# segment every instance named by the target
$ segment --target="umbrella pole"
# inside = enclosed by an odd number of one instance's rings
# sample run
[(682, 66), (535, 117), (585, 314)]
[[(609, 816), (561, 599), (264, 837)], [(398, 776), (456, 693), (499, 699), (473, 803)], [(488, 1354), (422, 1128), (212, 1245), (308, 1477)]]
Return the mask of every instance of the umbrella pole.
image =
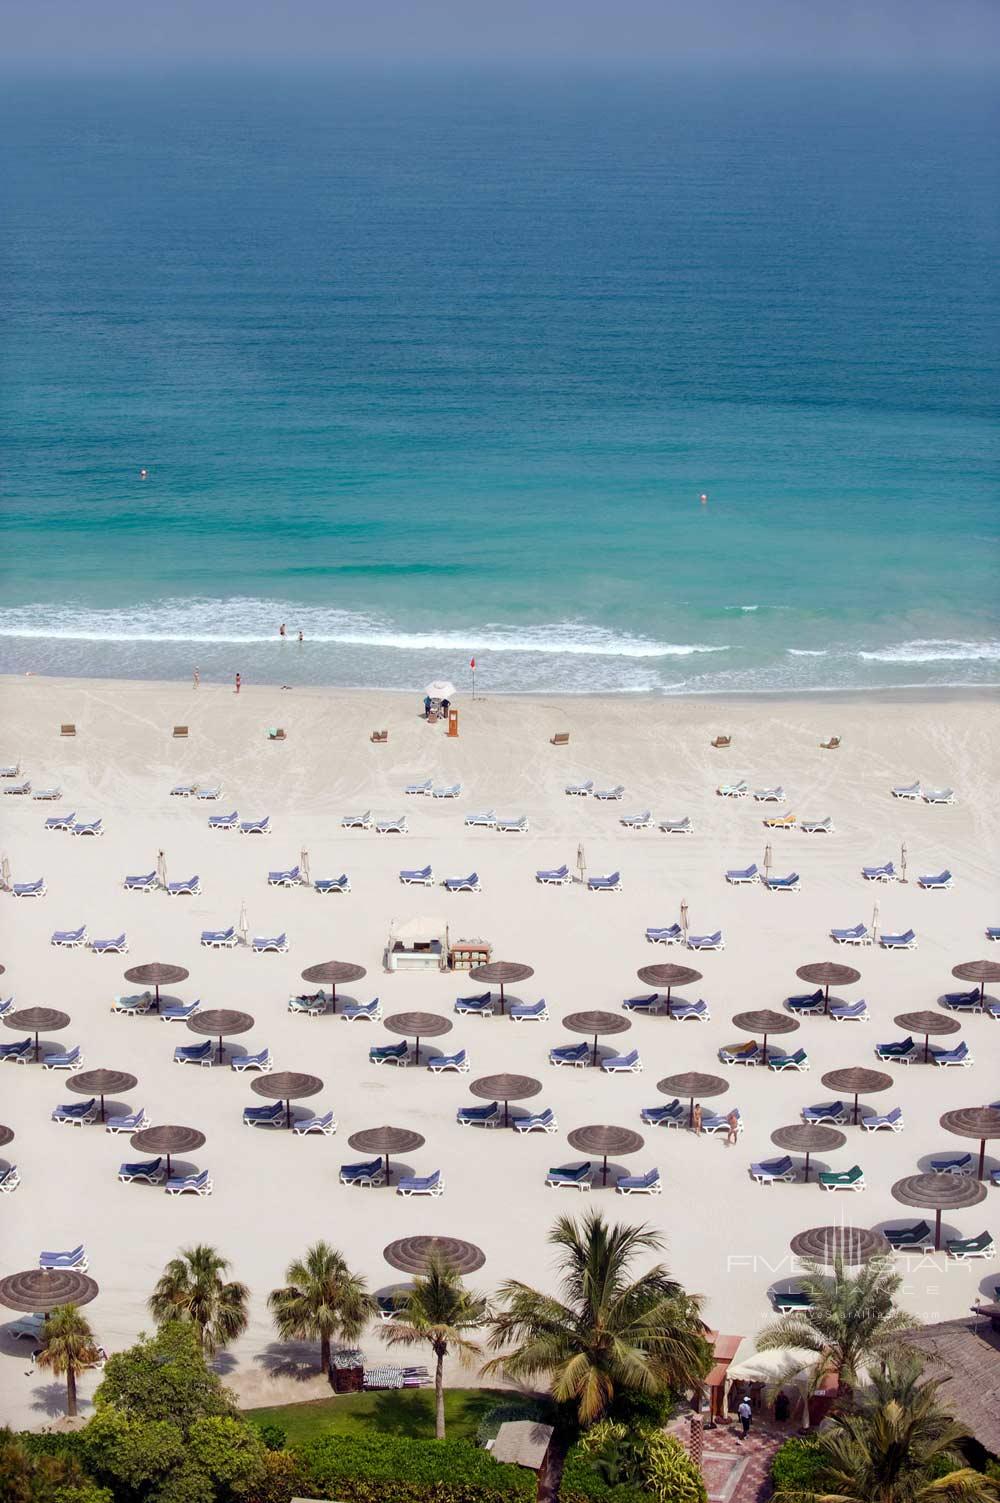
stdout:
[(286, 1129), (290, 1130), (291, 1126), (290, 1105), (290, 1099), (286, 1099), (285, 1105), (286, 1107)]
[(854, 1125), (857, 1125), (858, 1119), (858, 1099), (859, 1093), (855, 1093), (854, 1103), (853, 1120)]
[(105, 1120), (105, 1098), (103, 1092), (100, 1097), (100, 1118), (103, 1123)]
[(391, 1182), (391, 1176), (389, 1164), (389, 1157), (387, 1152), (385, 1155), (385, 1163), (386, 1183), (387, 1187)]
[(689, 1128), (693, 1126), (693, 1110), (694, 1100), (693, 1096), (689, 1100)]
[(809, 1178), (810, 1152), (806, 1150), (804, 1172), (804, 1182), (808, 1182)]
[(592, 1066), (596, 1068), (598, 1061), (598, 1056), (597, 1052), (598, 1042), (598, 1035), (595, 1034), (594, 1038), (592, 1058)]
[(829, 1007), (829, 992), (830, 988), (828, 983), (825, 988), (824, 1003), (824, 1013), (828, 1015)]
[(419, 1065), (420, 1057), (420, 1043), (419, 1036), (416, 1036), (415, 1062)]
[(763, 1063), (766, 1068), (767, 1065), (767, 1036), (766, 1032), (763, 1036)]
[(509, 1105), (507, 1099), (504, 1102), (504, 1127), (509, 1126)]
[(500, 987), (500, 998), (501, 1014), (504, 1015), (505, 1011), (505, 1001), (504, 984), (501, 980)]
[(929, 1034), (925, 1034), (925, 1052), (924, 1057), (925, 1063), (929, 1063)]
[(666, 1004), (667, 1017), (671, 1017), (671, 992), (672, 988), (668, 985), (667, 989)]
[(979, 1180), (983, 1180), (984, 1174), (985, 1146), (986, 1138), (980, 1140), (980, 1148), (979, 1159), (978, 1176)]
[(40, 1057), (39, 1035), (36, 1030), (35, 1036), (34, 1051), (35, 1057), (35, 1061), (38, 1062)]
[(606, 1188), (608, 1171), (607, 1162), (607, 1155), (605, 1154), (603, 1159), (602, 1174), (602, 1186)]
[(940, 1240), (942, 1211), (940, 1207), (936, 1211), (935, 1234), (935, 1251), (940, 1250)]

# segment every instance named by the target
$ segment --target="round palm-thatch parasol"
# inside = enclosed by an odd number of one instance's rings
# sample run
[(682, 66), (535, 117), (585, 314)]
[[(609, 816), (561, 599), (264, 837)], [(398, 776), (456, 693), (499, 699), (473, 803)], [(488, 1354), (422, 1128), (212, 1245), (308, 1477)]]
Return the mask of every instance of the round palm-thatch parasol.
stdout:
[(176, 1154), (192, 1152), (203, 1146), (206, 1140), (205, 1135), (198, 1130), (180, 1125), (159, 1125), (140, 1130), (131, 1136), (130, 1145), (139, 1151), (165, 1156), (168, 1177), (171, 1170), (171, 1158)]
[(155, 993), (155, 1009), (159, 1011), (160, 1001), (160, 987), (166, 985), (175, 985), (189, 978), (189, 972), (185, 967), (158, 962), (153, 962), (130, 968), (124, 972), (124, 978), (131, 983), (146, 987), (153, 986)]
[(833, 1151), (844, 1146), (847, 1140), (845, 1134), (834, 1128), (826, 1125), (801, 1122), (774, 1130), (771, 1135), (771, 1141), (780, 1148), (805, 1153), (804, 1180), (809, 1181), (810, 1154), (817, 1151)]
[(228, 1009), (206, 1009), (195, 1013), (187, 1022), (188, 1029), (200, 1035), (218, 1038), (218, 1056), (221, 1063), (223, 1056), (223, 1038), (237, 1035), (250, 1031), (254, 1026), (255, 1019), (246, 1012)]
[(644, 1145), (644, 1138), (635, 1131), (623, 1127), (604, 1125), (589, 1125), (571, 1131), (567, 1136), (570, 1146), (588, 1154), (602, 1156), (602, 1185), (607, 1184), (609, 1154), (629, 1154), (639, 1151)]
[(451, 1020), (436, 1014), (415, 1011), (393, 1014), (384, 1020), (384, 1027), (390, 1031), (415, 1039), (415, 1058), (418, 1065), (420, 1058), (420, 1039), (439, 1037), (451, 1031), (453, 1027)]
[(40, 1054), (39, 1034), (64, 1029), (70, 1022), (70, 1015), (56, 1009), (44, 1007), (30, 1007), (7, 1013), (3, 1019), (6, 1026), (19, 1031), (23, 1030), (34, 1034), (34, 1057), (37, 1062)]
[(796, 976), (811, 985), (824, 987), (824, 1010), (829, 1011), (830, 987), (852, 985), (860, 980), (860, 972), (853, 967), (839, 962), (819, 962), (804, 965), (796, 969)]
[(924, 1056), (925, 1064), (929, 1059), (929, 1036), (936, 1037), (950, 1035), (959, 1031), (961, 1027), (959, 1020), (931, 1010), (927, 1010), (897, 1015), (893, 1021), (909, 1034), (923, 1034), (925, 1039), (925, 1049)]
[(1000, 963), (987, 960), (981, 960), (959, 964), (952, 969), (952, 975), (958, 979), (978, 983), (980, 987), (980, 1007), (985, 1004), (985, 987), (987, 983), (1000, 983)]
[(285, 1101), (286, 1129), (292, 1126), (290, 1106), (291, 1101), (315, 1095), (323, 1089), (323, 1080), (310, 1074), (288, 1071), (277, 1071), (256, 1076), (251, 1083), (251, 1088), (255, 1093), (272, 1100)]
[(105, 1121), (105, 1098), (108, 1094), (131, 1091), (137, 1084), (137, 1077), (126, 1072), (106, 1069), (94, 1069), (71, 1076), (66, 1082), (67, 1088), (75, 1093), (100, 1097), (100, 1120)]
[(597, 1041), (599, 1037), (621, 1034), (631, 1028), (631, 1021), (623, 1016), (605, 1011), (596, 1010), (579, 1012), (569, 1015), (563, 1019), (563, 1026), (571, 1031), (593, 1036), (592, 1064), (596, 1066), (598, 1062), (597, 1049)]
[(511, 1099), (516, 1101), (528, 1099), (538, 1094), (542, 1088), (541, 1082), (534, 1078), (510, 1073), (502, 1073), (480, 1078), (471, 1083), (469, 1088), (472, 1094), (482, 1099), (493, 1101), (504, 1101), (504, 1127), (509, 1124), (508, 1104)]
[(464, 1275), (477, 1271), (486, 1261), (485, 1255), (479, 1247), (466, 1240), (447, 1236), (422, 1234), (405, 1237), (392, 1242), (384, 1249), (383, 1256), (390, 1266), (405, 1273), (421, 1276), (426, 1273), (429, 1259), (435, 1257), (448, 1264), (457, 1272)]
[(891, 1193), (894, 1199), (907, 1206), (935, 1211), (935, 1250), (940, 1250), (941, 1218), (943, 1210), (963, 1209), (979, 1203), (986, 1198), (987, 1188), (983, 1183), (965, 1176), (950, 1174), (919, 1173), (902, 1179), (893, 1184)]
[(795, 1235), (790, 1242), (790, 1249), (796, 1256), (829, 1266), (839, 1257), (845, 1264), (858, 1265), (888, 1254), (890, 1246), (882, 1233), (864, 1228), (837, 1225), (812, 1228)]
[(677, 1097), (687, 1097), (689, 1101), (689, 1123), (693, 1121), (693, 1106), (696, 1097), (711, 1098), (725, 1093), (729, 1088), (729, 1082), (722, 1077), (696, 1072), (686, 1072), (662, 1079), (657, 1085), (657, 1090), (666, 1095)]
[(702, 979), (702, 974), (693, 968), (677, 964), (663, 963), (641, 967), (637, 972), (638, 979), (656, 990), (666, 989), (666, 1009), (669, 1017), (671, 1010), (671, 993), (673, 987), (688, 985)]
[(336, 1012), (336, 988), (338, 984), (346, 984), (363, 978), (367, 973), (365, 967), (352, 963), (333, 960), (314, 965), (305, 969), (301, 974), (301, 979), (321, 987), (327, 984), (331, 986), (332, 1010)]
[(534, 968), (526, 964), (503, 961), (495, 961), (473, 968), (469, 974), (472, 979), (490, 986), (499, 985), (501, 1013), (505, 1011), (505, 1000), (504, 989), (506, 984), (514, 984), (527, 979), (534, 975)]
[(877, 1093), (890, 1088), (894, 1079), (888, 1074), (863, 1067), (850, 1067), (832, 1071), (822, 1076), (822, 1085), (836, 1092), (854, 1096), (853, 1121), (857, 1124), (859, 1112), (858, 1099), (861, 1093)]
[(732, 1023), (743, 1031), (763, 1035), (762, 1053), (764, 1066), (767, 1064), (767, 1039), (769, 1034), (786, 1034), (798, 1030), (800, 1025), (797, 1019), (770, 1009), (743, 1012), (733, 1015)]
[(13, 1129), (5, 1125), (0, 1125), (0, 1147), (5, 1147), (14, 1139), (15, 1134)]
[(360, 1152), (382, 1156), (385, 1160), (386, 1185), (391, 1182), (391, 1174), (389, 1156), (414, 1151), (424, 1145), (425, 1139), (420, 1133), (390, 1126), (383, 1126), (354, 1133), (348, 1140), (349, 1146)]
[(66, 1269), (45, 1270), (36, 1268), (12, 1274), (0, 1279), (0, 1304), (17, 1311), (28, 1312), (48, 1312), (66, 1304), (85, 1305), (97, 1296), (99, 1287), (95, 1280), (82, 1272)]
[(1000, 1108), (993, 1106), (982, 1106), (956, 1109), (946, 1112), (940, 1119), (940, 1125), (948, 1131), (960, 1136), (978, 1139), (980, 1144), (978, 1171), (978, 1179), (983, 1180), (985, 1163), (985, 1148), (987, 1140), (1000, 1138)]

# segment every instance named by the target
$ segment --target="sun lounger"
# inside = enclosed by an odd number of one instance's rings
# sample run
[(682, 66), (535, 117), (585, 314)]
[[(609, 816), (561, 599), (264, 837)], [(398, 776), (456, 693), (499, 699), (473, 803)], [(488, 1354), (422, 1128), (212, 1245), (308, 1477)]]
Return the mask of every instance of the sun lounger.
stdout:
[(988, 926), (986, 930), (987, 939), (993, 942), (1000, 941), (1000, 926)]
[(439, 1197), (444, 1192), (445, 1184), (440, 1170), (434, 1170), (430, 1176), (416, 1177), (405, 1177), (400, 1180), (397, 1186), (397, 1194), (407, 1197), (422, 1196)]
[(887, 1129), (894, 1133), (902, 1132), (904, 1125), (904, 1119), (901, 1107), (894, 1107), (888, 1113), (863, 1115), (860, 1123), (865, 1131), (872, 1132)]
[(239, 823), (238, 811), (233, 811), (229, 814), (225, 815), (213, 815), (208, 817), (208, 827), (212, 830), (231, 830), (237, 828)]
[(157, 885), (157, 873), (153, 871), (147, 874), (137, 875), (128, 875), (124, 878), (123, 886), (126, 891), (133, 891), (150, 892), (154, 891)]
[(496, 828), (499, 833), (527, 833), (529, 829), (529, 822), (526, 814), (518, 817), (499, 818)]
[(652, 815), (650, 809), (641, 813), (622, 817), (620, 822), (625, 829), (638, 830), (642, 830), (650, 828), (652, 824)]
[(763, 824), (766, 828), (778, 830), (783, 829), (790, 829), (796, 825), (796, 814), (788, 812), (779, 816), (768, 817), (763, 820)]
[(806, 1052), (802, 1047), (789, 1054), (781, 1054), (769, 1050), (767, 1065), (770, 1070), (778, 1072), (787, 1070), (791, 1071), (806, 1072), (812, 1068)]
[(974, 1063), (974, 1057), (964, 1040), (955, 1047), (951, 1049), (931, 1046), (930, 1051), (931, 1062), (937, 1067), (971, 1067)]
[(221, 785), (217, 784), (209, 787), (197, 786), (196, 791), (196, 799), (203, 801), (216, 801), (221, 797), (222, 789)]
[(699, 935), (688, 934), (686, 943), (688, 949), (704, 951), (720, 951), (726, 948), (722, 931), (719, 930), (709, 934)]
[(561, 1067), (587, 1067), (590, 1057), (590, 1047), (584, 1040), (575, 1045), (558, 1046), (550, 1049), (548, 1057), (550, 1064)]
[(464, 819), (464, 826), (469, 827), (494, 829), (497, 824), (497, 815), (494, 810), (467, 814)]
[(871, 944), (871, 936), (866, 925), (860, 922), (856, 925), (846, 928), (834, 928), (830, 929), (830, 935), (834, 942), (840, 944), (861, 946)]
[(292, 1131), (294, 1135), (310, 1135), (314, 1133), (325, 1136), (334, 1135), (337, 1129), (337, 1123), (332, 1109), (323, 1114), (310, 1116), (292, 1121)]
[(606, 1073), (640, 1073), (643, 1068), (641, 1060), (637, 1050), (633, 1048), (625, 1054), (607, 1057), (601, 1060), (600, 1065), (601, 1070)]
[(655, 992), (624, 999), (621, 1005), (624, 1011), (639, 1013), (657, 1013), (662, 1010), (663, 1003), (659, 994)]
[(0, 778), (14, 778), (18, 776), (20, 772), (20, 763), (0, 766)]
[(897, 1228), (883, 1228), (883, 1234), (893, 1251), (913, 1250), (930, 1251), (934, 1249), (934, 1234), (926, 1221), (921, 1221), (905, 1227)]
[(196, 1045), (177, 1046), (174, 1050), (172, 1062), (184, 1064), (193, 1064), (205, 1067), (211, 1067), (213, 1063), (213, 1050), (214, 1046), (212, 1040), (206, 1039), (203, 1043)]
[(535, 877), (537, 882), (543, 885), (568, 885), (572, 880), (568, 867), (564, 865), (558, 868), (536, 870)]
[(115, 995), (112, 1004), (112, 1011), (132, 1015), (144, 1014), (150, 1010), (153, 1004), (153, 997), (151, 993), (128, 995)]
[(905, 1039), (876, 1044), (875, 1049), (876, 1056), (881, 1060), (909, 1064), (917, 1057), (917, 1050), (911, 1035)]
[(721, 1047), (718, 1051), (719, 1062), (729, 1065), (739, 1064), (749, 1066), (755, 1066), (762, 1061), (762, 1052), (759, 1044), (752, 1040), (738, 1045)]
[(904, 800), (919, 800), (922, 796), (922, 792), (919, 780), (910, 785), (902, 785), (891, 788), (891, 793), (894, 798)]
[(340, 1016), (343, 1021), (356, 1021), (361, 1020), (380, 1021), (382, 1017), (382, 1011), (379, 998), (376, 997), (366, 1004), (350, 1003), (341, 1004)]
[(477, 872), (472, 872), (467, 876), (463, 877), (444, 879), (443, 886), (449, 892), (477, 892), (482, 891)]
[(119, 1166), (118, 1179), (121, 1183), (140, 1182), (151, 1184), (159, 1184), (167, 1176), (162, 1157), (159, 1156), (151, 1160), (123, 1163)]
[(288, 997), (287, 1011), (316, 1017), (324, 1015), (330, 1005), (330, 999), (324, 995), (316, 996), (299, 996)]
[(381, 834), (388, 833), (394, 833), (403, 834), (407, 833), (406, 815), (400, 815), (377, 820), (374, 825), (375, 833)]
[(453, 784), (455, 785), (436, 787), (432, 789), (431, 796), (436, 799), (454, 799), (460, 797), (462, 790), (462, 784)]
[(234, 926), (218, 931), (206, 930), (201, 932), (200, 941), (202, 946), (213, 948), (234, 948), (239, 942)]
[(281, 870), (269, 871), (267, 877), (267, 885), (272, 886), (289, 887), (300, 884), (302, 880), (301, 868), (297, 865), (287, 870)]
[(619, 1176), (616, 1182), (616, 1192), (624, 1195), (635, 1194), (643, 1194), (658, 1195), (662, 1193), (662, 1183), (659, 1169), (654, 1167), (641, 1175), (627, 1175)]
[(940, 1000), (943, 1006), (949, 1009), (977, 1012), (981, 1010), (981, 994), (978, 987), (968, 991), (945, 993)]
[(407, 1067), (410, 1061), (409, 1056), (409, 1045), (404, 1039), (392, 1045), (371, 1046), (369, 1050), (369, 1062), (378, 1065), (389, 1063), (401, 1067)]
[(585, 797), (589, 797), (592, 793), (594, 788), (594, 784), (592, 780), (587, 781), (579, 784), (570, 784), (565, 787), (565, 793), (570, 796)]
[(848, 1119), (849, 1111), (847, 1106), (840, 1100), (831, 1102), (818, 1104), (803, 1108), (801, 1114), (803, 1121), (808, 1123), (829, 1124), (844, 1124)]
[(773, 1291), (772, 1296), (772, 1302), (775, 1310), (780, 1314), (787, 1314), (795, 1312), (808, 1312), (814, 1308), (814, 1302), (811, 1296), (802, 1291)]
[(0, 1019), (12, 1009), (15, 999), (13, 994), (8, 998), (0, 999)]
[(0, 1170), (0, 1193), (5, 1194), (11, 1193), (22, 1183), (17, 1165), (11, 1164)]
[(26, 796), (30, 795), (31, 789), (31, 785), (30, 781), (24, 781), (20, 783), (6, 787), (2, 790), (5, 795), (20, 796)]
[(46, 896), (47, 892), (45, 878), (40, 878), (32, 882), (12, 884), (11, 891), (13, 896), (18, 898)]
[(750, 792), (748, 784), (742, 780), (732, 785), (726, 784), (719, 785), (716, 790), (717, 795), (724, 798), (737, 799), (744, 799), (748, 797)]
[(442, 1055), (431, 1058), (428, 1062), (428, 1069), (433, 1073), (442, 1073), (451, 1071), (457, 1073), (468, 1073), (470, 1069), (470, 1063), (466, 1049), (463, 1048), (449, 1055)]
[(711, 1015), (708, 1005), (702, 998), (694, 1002), (678, 1001), (673, 1002), (669, 1016), (674, 1021), (698, 1021), (707, 1022), (711, 1021)]
[(379, 730), (373, 729), (370, 734), (370, 742), (376, 744), (383, 744), (388, 742), (389, 733), (387, 729), (381, 729)]
[(526, 1021), (548, 1021), (549, 1013), (545, 999), (540, 999), (533, 1003), (527, 1003), (511, 1002), (507, 1010), (511, 1021), (517, 1023), (522, 1023)]
[(272, 727), (267, 729), (267, 739), (274, 741), (284, 741), (286, 738), (286, 732), (284, 728), (280, 727)]
[(756, 863), (752, 863), (749, 867), (742, 869), (735, 869), (725, 872), (725, 880), (732, 885), (753, 884), (760, 882), (760, 875)]
[(234, 1057), (231, 1062), (231, 1068), (237, 1072), (245, 1072), (251, 1070), (256, 1070), (262, 1072), (270, 1072), (273, 1068), (273, 1063), (269, 1049), (265, 1047), (257, 1053)]
[(60, 1050), (49, 1052), (42, 1057), (42, 1069), (72, 1070), (84, 1062), (80, 1046), (75, 1046), (68, 1050)]
[(415, 782), (405, 786), (404, 790), (404, 794), (411, 796), (430, 796), (433, 784), (431, 779), (427, 779), (421, 782)]
[(941, 805), (952, 804), (956, 802), (954, 791), (950, 788), (932, 789), (923, 791), (922, 798), (925, 803)]
[(186, 739), (188, 737), (189, 729), (188, 725), (175, 725), (173, 728), (173, 737), (176, 738)]
[(373, 1187), (385, 1184), (385, 1173), (381, 1157), (374, 1160), (342, 1165), (339, 1172), (339, 1180), (342, 1185), (358, 1185), (364, 1187)]
[(917, 881), (919, 887), (926, 890), (947, 890), (953, 888), (953, 876), (950, 870), (946, 869), (937, 874), (918, 876)]
[(168, 1022), (185, 1022), (198, 1011), (201, 1005), (200, 1000), (196, 1000), (188, 1005), (181, 1004), (161, 1005), (159, 1016), (161, 1021)]
[(213, 1190), (213, 1183), (206, 1169), (199, 1173), (183, 1176), (173, 1176), (168, 1179), (166, 1186), (166, 1193), (173, 1195), (192, 1194), (201, 1197), (209, 1196)]
[(124, 1134), (130, 1134), (141, 1130), (149, 1124), (149, 1120), (143, 1106), (134, 1112), (122, 1115), (108, 1117), (105, 1121), (105, 1131), (115, 1135)]
[(93, 953), (122, 955), (128, 953), (128, 945), (126, 935), (123, 931), (118, 937), (103, 939), (95, 939), (91, 941), (89, 946)]
[(679, 943), (684, 939), (684, 934), (680, 925), (676, 923), (669, 926), (661, 927), (654, 926), (646, 928), (645, 935), (648, 942), (658, 944), (671, 945)]
[(21, 1041), (8, 1043), (0, 1043), (0, 1062), (11, 1062), (23, 1064), (29, 1063), (33, 1057), (34, 1046), (32, 1039), (29, 1037)]
[(785, 797), (784, 789), (779, 784), (778, 786), (756, 789), (753, 790), (753, 799), (757, 802), (781, 802)]
[(371, 810), (362, 813), (345, 815), (341, 819), (341, 827), (347, 829), (352, 828), (371, 829), (373, 818)]
[(351, 893), (352, 887), (348, 874), (342, 873), (339, 877), (331, 878), (316, 879), (313, 884), (314, 889), (318, 894)]
[(456, 998), (454, 1011), (459, 1014), (474, 1015), (493, 1017), (493, 1001), (491, 991), (479, 994)]
[(804, 833), (835, 833), (835, 828), (829, 815), (820, 820), (801, 820), (799, 823), (799, 829)]
[(59, 1269), (86, 1272), (89, 1266), (85, 1246), (81, 1244), (73, 1249), (66, 1251), (43, 1251), (39, 1254), (38, 1265), (40, 1269), (45, 1270)]
[(431, 886), (434, 881), (432, 866), (428, 865), (420, 869), (404, 869), (399, 871), (399, 881), (405, 885), (412, 885)]
[(60, 735), (64, 737), (75, 737), (76, 733), (76, 728), (74, 723), (63, 723), (60, 727)]
[(76, 819), (75, 812), (60, 814), (46, 818), (44, 825), (44, 829), (48, 831), (60, 830), (64, 831), (72, 829)]
[(685, 815), (682, 819), (664, 820), (659, 823), (658, 828), (663, 834), (689, 834), (693, 832), (693, 827), (689, 817)]
[(546, 1108), (539, 1112), (524, 1117), (512, 1119), (515, 1132), (522, 1134), (539, 1131), (552, 1135), (558, 1131), (558, 1122), (551, 1108)]
[(198, 791), (198, 785), (194, 783), (176, 784), (170, 791), (170, 797), (188, 798), (196, 796)]
[(96, 1098), (90, 1098), (86, 1101), (61, 1104), (51, 1111), (51, 1120), (59, 1124), (79, 1126), (88, 1125), (96, 1121), (98, 1113), (98, 1104)]
[(932, 1158), (931, 1163), (931, 1172), (935, 1174), (969, 1177), (974, 1173), (974, 1162), (971, 1152)]
[(710, 744), (715, 749), (722, 749), (730, 747), (732, 742), (732, 736), (720, 734), (714, 738)]
[(863, 998), (850, 1004), (840, 1004), (830, 1005), (829, 1014), (832, 1020), (839, 1023), (846, 1021), (869, 1021), (869, 1014), (867, 1004)]
[(821, 1188), (828, 1191), (863, 1191), (866, 1187), (865, 1177), (861, 1167), (856, 1165), (847, 1171), (837, 1172), (820, 1172), (817, 1177)]
[(239, 832), (242, 835), (265, 834), (270, 833), (269, 815), (257, 819), (242, 821), (239, 825)]
[(53, 946), (70, 949), (84, 946), (87, 942), (86, 924), (75, 930), (63, 931), (56, 931), (52, 934), (50, 942)]
[(736, 1117), (735, 1128), (737, 1134), (742, 1134), (744, 1130), (744, 1122), (739, 1107), (732, 1107), (728, 1113), (718, 1113), (704, 1112), (702, 1117), (701, 1132), (712, 1136), (722, 1133), (728, 1133), (733, 1125), (729, 1119), (732, 1114)]
[(182, 879), (175, 882), (168, 882), (165, 891), (170, 896), (182, 895), (194, 896), (201, 895), (200, 876), (196, 874), (187, 879)]
[(286, 934), (283, 932), (276, 936), (254, 936), (251, 941), (251, 949), (253, 953), (258, 954), (272, 953), (277, 954), (287, 953), (289, 947)]
[(591, 877), (587, 879), (587, 886), (589, 891), (594, 892), (606, 891), (615, 892), (622, 892), (621, 877), (619, 870), (609, 874)]
[(285, 1106), (280, 1100), (264, 1106), (248, 1106), (243, 1109), (242, 1118), (242, 1125), (251, 1127), (266, 1126), (283, 1127), (285, 1120)]
[(750, 1176), (756, 1182), (763, 1185), (781, 1183), (793, 1183), (797, 1178), (797, 1172), (790, 1157), (786, 1155), (778, 1158), (752, 1163), (750, 1167)]
[(556, 1188), (565, 1187), (590, 1192), (592, 1185), (592, 1163), (588, 1161), (575, 1166), (552, 1167), (548, 1170), (545, 1181), (546, 1186)]
[(91, 821), (73, 823), (69, 832), (74, 836), (102, 836), (104, 832), (102, 818)]
[(684, 1127), (688, 1125), (688, 1114), (676, 1098), (673, 1102), (642, 1109), (640, 1115), (641, 1121), (646, 1125), (673, 1127)]
[(892, 860), (882, 865), (862, 867), (862, 876), (867, 881), (887, 883), (899, 879)]
[(570, 732), (567, 731), (563, 732), (556, 732), (550, 739), (550, 744), (554, 746), (568, 745), (570, 740)]
[(786, 1008), (796, 1014), (808, 1014), (823, 1013), (825, 1006), (825, 997), (823, 989), (819, 988), (814, 993), (793, 995), (784, 999)]
[(966, 1260), (976, 1258), (992, 1258), (994, 1251), (994, 1239), (988, 1231), (984, 1231), (974, 1238), (962, 1239), (954, 1239), (946, 1241), (946, 1248), (948, 1255), (958, 1260)]
[(595, 799), (603, 801), (620, 801), (624, 798), (625, 789), (624, 785), (617, 785), (604, 789), (594, 789), (592, 795)]
[(892, 934), (885, 933), (880, 936), (879, 941), (880, 947), (884, 949), (903, 950), (911, 950), (917, 947), (915, 932), (911, 928), (904, 932)]
[(498, 1103), (494, 1101), (488, 1105), (480, 1106), (463, 1106), (458, 1109), (456, 1118), (458, 1125), (478, 1125), (490, 1129), (501, 1126), (502, 1119)]

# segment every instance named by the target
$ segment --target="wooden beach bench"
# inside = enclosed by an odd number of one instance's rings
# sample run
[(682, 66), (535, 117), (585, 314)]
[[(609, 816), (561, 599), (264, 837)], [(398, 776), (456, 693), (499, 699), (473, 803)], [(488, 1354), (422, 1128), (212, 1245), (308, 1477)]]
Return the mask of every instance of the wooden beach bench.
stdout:
[(185, 739), (188, 738), (189, 730), (188, 725), (175, 725), (173, 728), (173, 737)]
[(570, 734), (567, 730), (562, 732), (557, 732), (550, 738), (550, 743), (554, 746), (568, 745), (570, 741)]
[(60, 735), (64, 737), (76, 737), (76, 727), (74, 723), (62, 723), (60, 730)]
[(729, 735), (717, 735), (711, 743), (712, 748), (721, 749), (730, 747), (732, 743), (732, 737)]
[(287, 738), (284, 728), (277, 728), (269, 728), (267, 732), (267, 739), (274, 741), (283, 741)]
[(387, 743), (389, 735), (388, 730), (385, 729), (381, 730), (372, 730), (370, 737), (370, 742), (380, 744)]

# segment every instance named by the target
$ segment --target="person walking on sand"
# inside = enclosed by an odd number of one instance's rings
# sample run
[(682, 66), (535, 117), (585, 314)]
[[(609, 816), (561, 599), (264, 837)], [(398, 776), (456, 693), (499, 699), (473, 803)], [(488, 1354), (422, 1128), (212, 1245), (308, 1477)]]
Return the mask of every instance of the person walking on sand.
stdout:
[(200, 669), (196, 666), (193, 671), (193, 687), (196, 691), (200, 685)]
[(748, 1399), (745, 1395), (738, 1406), (737, 1412), (742, 1428), (742, 1438), (746, 1438), (749, 1434), (751, 1426), (752, 1414), (752, 1410)]
[(726, 1141), (726, 1146), (735, 1146), (738, 1141), (739, 1115), (735, 1108), (728, 1113), (726, 1118), (728, 1127)]
[(241, 676), (238, 671), (235, 676), (235, 693), (239, 695), (241, 688)]
[(700, 1103), (695, 1103), (692, 1114), (692, 1129), (696, 1135), (700, 1135), (702, 1131), (702, 1126), (703, 1110)]

